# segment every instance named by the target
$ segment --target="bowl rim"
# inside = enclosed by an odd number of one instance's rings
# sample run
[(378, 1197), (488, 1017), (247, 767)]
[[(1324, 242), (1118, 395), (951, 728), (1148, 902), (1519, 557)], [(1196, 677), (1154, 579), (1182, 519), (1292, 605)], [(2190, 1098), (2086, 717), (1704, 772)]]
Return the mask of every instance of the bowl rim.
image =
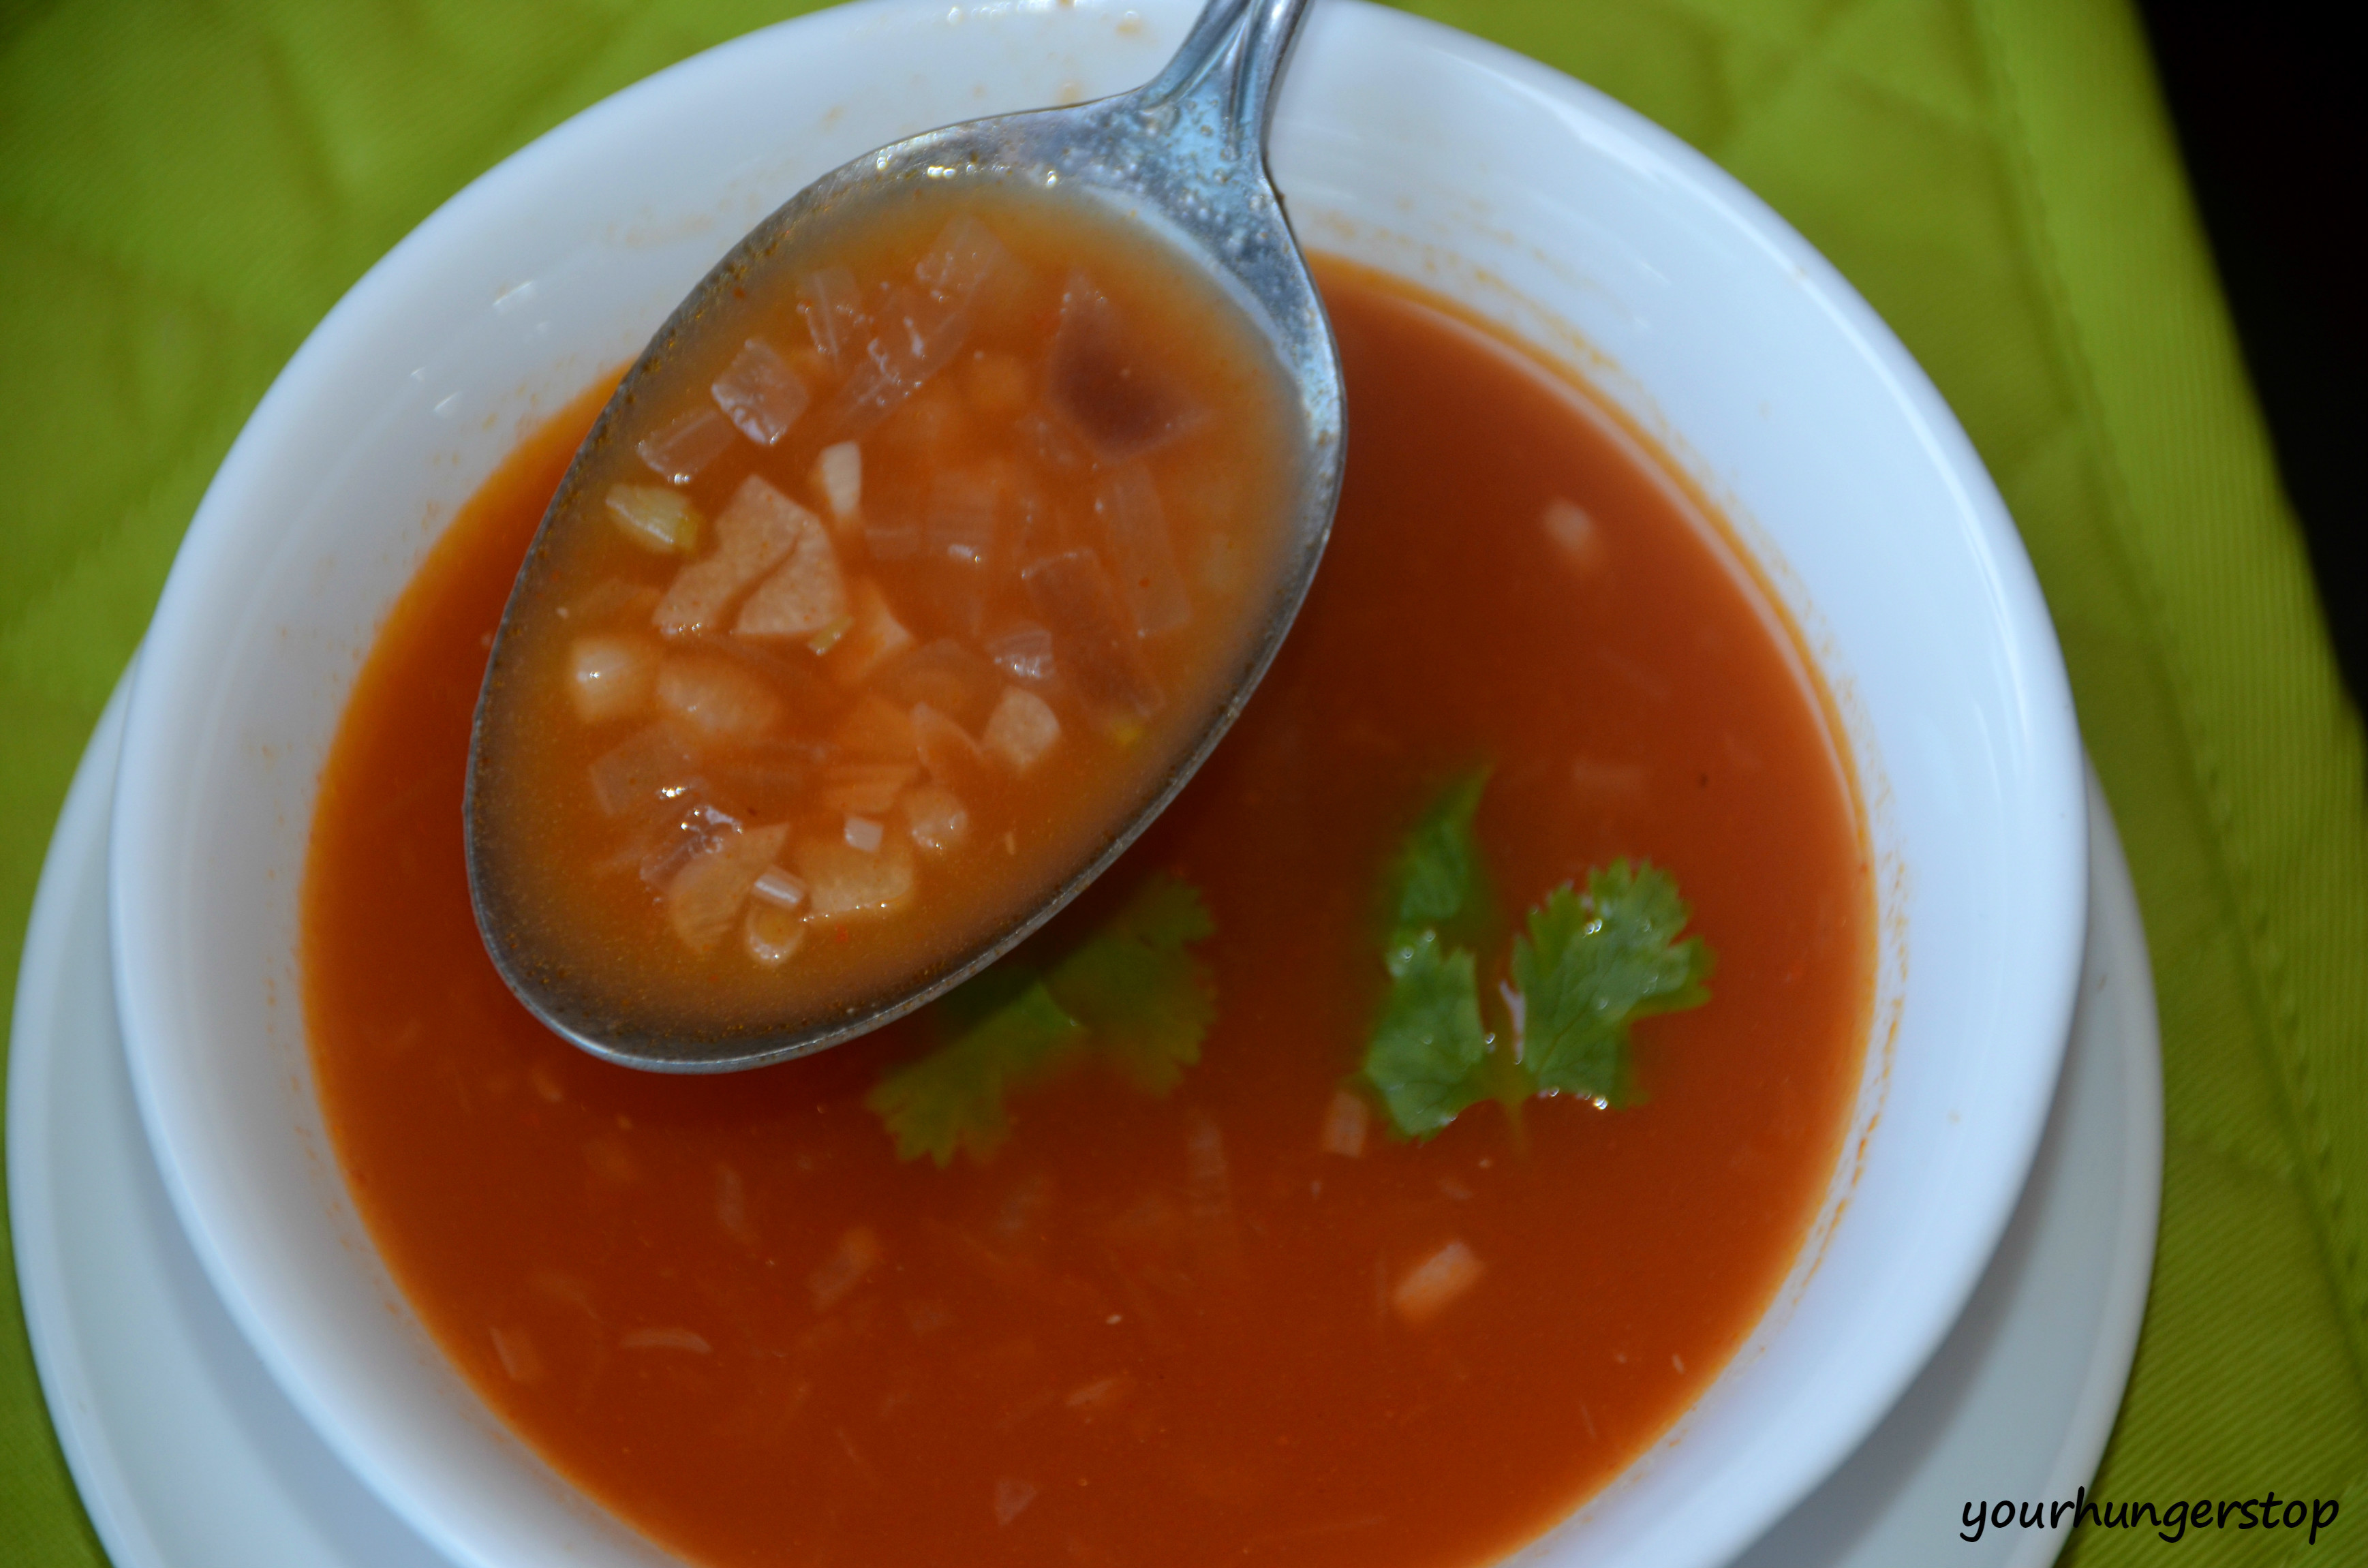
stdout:
[[(1895, 1306), (1905, 1327), (1852, 1399), (1759, 1452), (1750, 1494), (1656, 1539), (1671, 1561), (1720, 1562), (1762, 1532), (1848, 1455), (1878, 1423), (1953, 1325), (2002, 1234), (2038, 1145), (2071, 1017), (2085, 909), (2086, 849), (2079, 743), (2061, 654), (2031, 563), (1994, 484), (1945, 402), (1898, 339), (1831, 265), (1746, 187), (1669, 132), (1586, 84), (1503, 46), (1363, 0), (1329, 0), (1325, 24), (1373, 29), (1386, 46), (1440, 58), (1499, 78), (1645, 161), (1793, 273), (1922, 433), (1930, 464), (1952, 483), (1978, 528), (2021, 694), (2030, 748), (2066, 805), (2057, 839), (2032, 851), (2061, 867), (2060, 895), (2032, 912), (2039, 949), (2055, 955), (2055, 971), (2028, 977), (2033, 1028), (2009, 1089), (2029, 1103), (1987, 1173), (1943, 1218), (1950, 1267), (1928, 1270)], [(634, 83), (553, 127), (477, 177), (432, 212), (363, 275), (309, 335), (250, 415), (211, 483), (176, 554), (131, 682), (123, 756), (109, 826), (108, 885), (116, 993), (141, 1119), (179, 1221), (215, 1290), (268, 1371), (347, 1466), (457, 1562), (484, 1560), (380, 1464), (365, 1416), (330, 1403), (305, 1367), (291, 1358), (197, 1190), (143, 1047), (175, 1027), (142, 958), (171, 936), (136, 890), (158, 860), (173, 770), (160, 737), (191, 655), (202, 662), (205, 608), (238, 592), (218, 558), (244, 524), (242, 498), (271, 472), (280, 430), (366, 339), (404, 311), (416, 274), (441, 266), (475, 228), (609, 125), (689, 93), (744, 50), (812, 41), (837, 28), (852, 45), (876, 18), (936, 11), (926, 0), (865, 0), (745, 33)], [(1661, 1449), (1666, 1436), (1639, 1454), (1638, 1464)], [(1617, 1482), (1570, 1516), (1583, 1517)]]

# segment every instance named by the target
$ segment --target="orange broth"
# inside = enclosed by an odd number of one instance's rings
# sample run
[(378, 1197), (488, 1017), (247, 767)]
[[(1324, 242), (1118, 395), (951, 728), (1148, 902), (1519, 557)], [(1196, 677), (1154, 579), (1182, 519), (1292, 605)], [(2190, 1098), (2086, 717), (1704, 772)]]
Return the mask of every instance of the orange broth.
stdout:
[[(1354, 430), (1345, 501), (1320, 579), (1281, 656), (1231, 736), (1158, 824), (1062, 923), (1079, 929), (1155, 869), (1189, 880), (1210, 908), (1216, 1021), (1178, 1087), (1154, 1099), (1088, 1066), (1011, 1101), (1011, 1137), (988, 1159), (900, 1163), (864, 1093), (928, 1041), (915, 1019), (813, 1058), (717, 1080), (641, 1074), (588, 1058), (533, 1024), (495, 978), (472, 922), (461, 858), (461, 783), (485, 635), (597, 395), (527, 440), (437, 545), (368, 659), (324, 775), (305, 884), (303, 974), (320, 1090), (351, 1191), (393, 1274), (434, 1336), (500, 1417), (562, 1472), (653, 1539), (700, 1563), (1019, 1563), (1462, 1565), (1498, 1557), (1548, 1528), (1664, 1434), (1742, 1345), (1793, 1265), (1833, 1178), (1862, 1062), (1873, 979), (1873, 902), (1858, 809), (1826, 707), (1782, 622), (1720, 536), (1587, 393), (1398, 283), (1335, 264), (1319, 268), (1344, 352)], [(1639, 1103), (1611, 1110), (1568, 1096), (1530, 1102), (1520, 1135), (1485, 1101), (1423, 1144), (1372, 1135), (1356, 1158), (1323, 1148), (1326, 1111), (1359, 1061), (1382, 987), (1373, 888), (1395, 842), (1439, 785), (1478, 760), (1494, 765), (1476, 830), (1508, 912), (1623, 855), (1670, 869), (1718, 959), (1710, 1004), (1638, 1028)], [(1410, 1311), (1407, 1278), (1458, 1245), (1460, 1294)]]

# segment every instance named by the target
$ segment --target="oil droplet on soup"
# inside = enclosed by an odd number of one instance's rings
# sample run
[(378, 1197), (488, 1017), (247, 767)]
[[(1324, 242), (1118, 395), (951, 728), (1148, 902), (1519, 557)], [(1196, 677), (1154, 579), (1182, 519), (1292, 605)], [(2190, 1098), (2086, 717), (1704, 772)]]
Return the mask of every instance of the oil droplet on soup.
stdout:
[(624, 1024), (728, 1032), (841, 1017), (968, 960), (1099, 855), (1188, 751), (1263, 632), (1286, 533), (1301, 414), (1271, 351), (1235, 307), (1154, 242), (1076, 201), (1007, 190), (920, 188), (834, 218), (747, 267), (732, 291), (733, 332), (693, 329), (660, 344), (567, 478), (525, 570), (518, 615), (488, 672), (479, 787), (490, 934), (538, 954)]
[[(1490, 1562), (1549, 1528), (1662, 1437), (1744, 1343), (1791, 1268), (1833, 1178), (1862, 1062), (1873, 978), (1873, 901), (1856, 803), (1825, 708), (1752, 579), (1637, 442), (1577, 389), (1436, 304), (1370, 274), (1323, 265), (1356, 430), (1340, 519), (1315, 589), (1259, 694), (1191, 786), (1048, 937), (1055, 951), (1152, 886), (1190, 886), (1205, 910), (1206, 1037), (1160, 1095), (1088, 1062), (1007, 1097), (1008, 1134), (987, 1157), (904, 1160), (871, 1104), (880, 1085), (943, 1049), (926, 1015), (813, 1058), (723, 1079), (663, 1078), (597, 1062), (532, 1023), (486, 962), (469, 909), (457, 804), (484, 635), (598, 395), (527, 444), (437, 546), (364, 668), (324, 775), (303, 895), (306, 1012), (328, 1126), (359, 1212), (421, 1322), (497, 1415), (564, 1476), (663, 1546), (703, 1565), (1290, 1562), (1428, 1568)], [(1425, 802), (1478, 765), (1491, 769), (1472, 830), (1507, 912), (1622, 857), (1667, 868), (1719, 960), (1708, 1004), (1637, 1027), (1635, 1104), (1605, 1109), (1574, 1095), (1470, 1108), (1427, 1142), (1398, 1138), (1353, 1088), (1384, 986), (1373, 887)]]

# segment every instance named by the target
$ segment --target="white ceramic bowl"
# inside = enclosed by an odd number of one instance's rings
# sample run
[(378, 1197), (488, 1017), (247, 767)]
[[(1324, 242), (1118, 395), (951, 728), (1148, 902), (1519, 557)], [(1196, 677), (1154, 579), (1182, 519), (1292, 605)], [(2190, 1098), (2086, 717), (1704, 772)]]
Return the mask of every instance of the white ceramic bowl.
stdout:
[[(2058, 653), (2026, 557), (1970, 445), (1915, 364), (1831, 267), (1756, 199), (1679, 142), (1580, 84), (1466, 36), (1349, 0), (1322, 0), (1281, 98), (1272, 162), (1303, 239), (1440, 289), (1575, 364), (1665, 444), (1725, 512), (1795, 618), (1843, 709), (1882, 868), (1880, 1005), (1854, 1131), (1816, 1236), (1753, 1340), (1677, 1429), (1534, 1550), (1537, 1562), (1706, 1565), (1725, 1560), (1809, 1490), (1877, 1421), (1949, 1326), (1987, 1258), (2021, 1182), (2055, 1083), (2080, 948), (2085, 846), (2077, 734)], [(952, 119), (1118, 90), (1148, 77), (1180, 37), (1194, 0), (978, 5), (882, 0), (757, 32), (645, 81), (548, 134), (457, 196), (370, 271), (312, 335), (256, 411), (209, 491), (167, 584), (136, 678), (113, 826), (111, 890), (120, 1003), (141, 1110), (184, 1225), (233, 1314), (289, 1394), (359, 1476), (461, 1563), (650, 1563), (661, 1554), (577, 1497), (491, 1418), (404, 1307), (346, 1195), (313, 1092), (294, 957), (297, 891), (319, 769), (358, 665), (392, 602), (442, 526), (523, 430), (637, 348), (671, 304), (746, 227), (813, 176), (872, 145)]]

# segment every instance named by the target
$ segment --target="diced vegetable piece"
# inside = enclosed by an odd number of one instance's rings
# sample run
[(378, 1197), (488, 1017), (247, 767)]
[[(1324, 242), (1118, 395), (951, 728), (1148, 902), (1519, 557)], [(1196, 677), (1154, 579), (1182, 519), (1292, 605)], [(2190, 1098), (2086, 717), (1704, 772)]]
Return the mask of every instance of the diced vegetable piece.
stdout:
[(1047, 400), (1105, 462), (1122, 462), (1147, 453), (1183, 434), (1199, 421), (1199, 414), (1133, 339), (1114, 305), (1083, 273), (1072, 273), (1064, 295), (1061, 320), (1051, 349)]
[(922, 851), (935, 855), (959, 847), (968, 837), (972, 819), (961, 799), (951, 791), (938, 785), (922, 785), (906, 791), (899, 803), (909, 838)]
[(826, 1312), (855, 1289), (882, 1258), (882, 1248), (875, 1233), (867, 1227), (854, 1226), (844, 1233), (833, 1253), (810, 1273), (807, 1281), (815, 1312)]
[(1319, 1134), (1319, 1147), (1322, 1152), (1351, 1158), (1360, 1157), (1365, 1149), (1372, 1113), (1365, 1098), (1350, 1090), (1337, 1090), (1326, 1106)]
[(881, 815), (891, 810), (904, 790), (919, 777), (920, 768), (910, 761), (837, 764), (825, 771), (816, 797), (821, 805), (835, 812)]
[(775, 968), (795, 955), (803, 944), (807, 929), (802, 915), (751, 896), (743, 919), (743, 944), (749, 956), (760, 964)]
[(577, 717), (586, 723), (599, 723), (636, 715), (647, 709), (655, 686), (657, 664), (656, 653), (644, 640), (610, 634), (593, 634), (576, 638), (569, 647), (569, 691)]
[(1097, 497), (1094, 507), (1109, 541), (1118, 584), (1140, 635), (1148, 636), (1177, 630), (1191, 620), (1191, 608), (1174, 554), (1171, 537), (1156, 489), (1144, 468), (1130, 464), (1110, 476)]
[(903, 656), (883, 669), (875, 681), (875, 689), (892, 701), (905, 707), (926, 703), (966, 728), (982, 723), (996, 699), (1001, 683), (989, 665), (977, 654), (953, 639), (939, 639)]
[(926, 521), (926, 546), (929, 554), (969, 565), (984, 565), (996, 547), (1001, 496), (997, 475), (990, 469), (940, 471), (932, 482)]
[(908, 711), (875, 693), (865, 693), (832, 734), (832, 743), (848, 757), (910, 764), (917, 756), (913, 726)]
[(1014, 429), (1021, 449), (1055, 472), (1071, 473), (1086, 467), (1092, 460), (1066, 426), (1038, 412), (1022, 415), (1015, 423)]
[(655, 609), (652, 621), (667, 637), (719, 630), (733, 603), (757, 580), (788, 556), (806, 528), (820, 528), (813, 516), (757, 475), (749, 475), (714, 522), (715, 548), (705, 556), (681, 568)]
[(667, 657), (660, 665), (655, 693), (661, 710), (682, 720), (696, 733), (710, 740), (748, 740), (769, 729), (780, 715), (780, 702), (762, 678), (734, 661), (716, 655), (685, 654)]
[(967, 303), (985, 284), (1010, 263), (1008, 254), (991, 230), (973, 215), (962, 213), (947, 222), (930, 249), (916, 265), (915, 276), (935, 298)]
[(889, 659), (915, 645), (916, 638), (892, 610), (875, 583), (861, 578), (849, 588), (851, 623), (848, 631), (828, 652), (825, 665), (835, 678), (848, 686), (861, 683)]
[(738, 919), (752, 886), (778, 854), (789, 834), (786, 825), (777, 824), (723, 835), (713, 846), (690, 858), (675, 876), (666, 892), (666, 917), (677, 937), (695, 952), (709, 952), (723, 940)]
[(851, 847), (867, 854), (875, 854), (881, 847), (885, 836), (885, 825), (879, 820), (860, 815), (848, 815), (844, 820), (842, 833), (845, 842)]
[(756, 444), (768, 448), (776, 444), (810, 404), (811, 392), (780, 353), (762, 338), (749, 338), (723, 375), (711, 384), (711, 394), (733, 425)]
[(974, 790), (982, 777), (986, 759), (977, 741), (958, 722), (926, 702), (915, 705), (912, 714), (916, 747), (923, 765), (937, 784), (960, 791)]
[(1550, 543), (1563, 559), (1582, 572), (1590, 572), (1601, 564), (1605, 548), (1600, 527), (1587, 511), (1566, 499), (1558, 498), (1549, 503), (1542, 517), (1542, 525)]
[(1021, 575), (1032, 605), (1051, 631), (1064, 670), (1087, 700), (1121, 718), (1146, 719), (1163, 705), (1164, 698), (1099, 556), (1090, 551), (1074, 551), (1044, 558), (1025, 570)]
[(664, 486), (619, 483), (611, 486), (605, 499), (609, 514), (630, 539), (645, 549), (660, 553), (692, 554), (698, 547), (703, 518), (685, 495)]
[(1051, 707), (1037, 694), (1016, 686), (1006, 688), (988, 722), (984, 738), (985, 748), (1018, 774), (1030, 771), (1059, 742), (1062, 723)]
[(797, 911), (807, 902), (808, 892), (803, 881), (775, 865), (767, 869), (751, 887), (751, 898), (785, 911)]
[(986, 655), (996, 668), (1015, 678), (1034, 682), (1049, 680), (1054, 672), (1053, 648), (1051, 633), (1036, 622), (1021, 620), (1008, 627), (985, 642)]
[(847, 630), (850, 619), (848, 597), (835, 546), (818, 517), (788, 502), (796, 511), (795, 533), (787, 560), (752, 593), (742, 608), (734, 630), (740, 635), (802, 639), (826, 647)]
[(712, 1345), (701, 1335), (687, 1327), (651, 1327), (629, 1331), (619, 1337), (619, 1346), (622, 1349), (670, 1349), (700, 1354), (712, 1354)]
[(838, 426), (858, 437), (898, 408), (951, 359), (967, 339), (973, 321), (963, 303), (904, 287), (894, 291), (882, 308), (876, 333), (853, 358), (853, 367), (833, 409)]
[(808, 275), (800, 281), (798, 308), (814, 347), (835, 368), (839, 367), (860, 341), (866, 323), (853, 273), (845, 266), (834, 266)]
[(862, 489), (862, 460), (860, 444), (854, 441), (840, 441), (823, 448), (814, 459), (814, 481), (836, 518), (843, 522), (855, 518), (860, 510)]
[(639, 441), (635, 449), (644, 463), (673, 484), (686, 484), (733, 443), (733, 428), (712, 410), (695, 409), (683, 414)]
[(910, 846), (902, 837), (886, 839), (877, 853), (866, 853), (847, 844), (843, 838), (802, 838), (793, 849), (793, 864), (808, 888), (812, 915), (824, 920), (884, 915), (901, 908), (911, 899), (915, 883), (915, 858)]
[(679, 791), (692, 778), (696, 759), (669, 725), (656, 722), (636, 733), (590, 764), (590, 781), (597, 803), (607, 816), (619, 816)]
[(1404, 1275), (1391, 1290), (1391, 1304), (1400, 1318), (1410, 1326), (1420, 1326), (1429, 1322), (1476, 1284), (1485, 1271), (1485, 1266), (1461, 1239), (1451, 1241)]
[(676, 808), (669, 814), (650, 822), (633, 844), (639, 874), (645, 884), (663, 892), (669, 887), (679, 871), (695, 857), (712, 850), (743, 830), (743, 822), (707, 801), (695, 782), (682, 790), (670, 802)]

